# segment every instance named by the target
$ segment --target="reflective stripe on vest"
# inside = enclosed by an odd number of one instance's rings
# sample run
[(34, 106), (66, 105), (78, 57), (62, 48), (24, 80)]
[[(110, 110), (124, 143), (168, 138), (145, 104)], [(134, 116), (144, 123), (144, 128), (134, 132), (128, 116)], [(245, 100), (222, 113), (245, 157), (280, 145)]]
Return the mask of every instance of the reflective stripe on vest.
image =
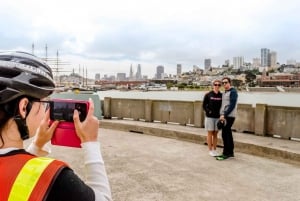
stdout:
[(41, 157), (36, 157), (38, 158), (33, 158), (26, 162), (26, 163), (22, 168), (13, 184), (8, 200), (9, 201), (27, 201), (29, 198), (33, 190), (40, 178), (40, 177), (44, 171), (48, 166), (54, 159), (47, 158)]

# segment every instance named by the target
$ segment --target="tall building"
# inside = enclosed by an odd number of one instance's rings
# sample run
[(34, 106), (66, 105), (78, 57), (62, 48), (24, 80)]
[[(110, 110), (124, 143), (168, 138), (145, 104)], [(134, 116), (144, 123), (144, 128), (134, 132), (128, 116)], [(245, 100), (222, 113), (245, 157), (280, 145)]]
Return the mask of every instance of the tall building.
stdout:
[(297, 62), (296, 61), (295, 59), (288, 59), (287, 61), (287, 65), (294, 65), (295, 66)]
[(240, 56), (241, 57), (233, 57), (233, 69), (241, 69), (239, 68), (243, 67), (244, 63), (244, 57)]
[(230, 65), (230, 60), (228, 59), (227, 61), (226, 59), (224, 65), (227, 67), (231, 66)]
[(270, 54), (270, 67), (272, 68), (276, 68), (277, 66), (277, 53), (275, 51), (271, 51)]
[(95, 80), (100, 80), (100, 73), (96, 73), (95, 76)]
[(156, 78), (158, 79), (162, 79), (164, 74), (164, 66), (160, 66), (162, 65), (158, 66), (157, 65), (156, 74)]
[(133, 80), (134, 79), (133, 72), (132, 65), (131, 63), (129, 75), (129, 80)]
[(197, 72), (201, 70), (200, 69), (199, 66), (195, 65), (193, 65), (193, 72)]
[(177, 76), (181, 75), (182, 73), (182, 65), (181, 64), (177, 64)]
[(139, 63), (137, 67), (136, 80), (141, 80), (142, 79), (141, 66)]
[(126, 73), (117, 73), (117, 79), (118, 81), (122, 81), (126, 80)]
[(262, 48), (261, 51), (261, 66), (264, 67), (269, 67), (270, 65), (270, 50), (266, 48)]
[(205, 70), (209, 70), (211, 67), (211, 59), (206, 59), (205, 58), (204, 63)]
[(259, 58), (253, 58), (253, 63), (252, 61), (253, 65), (252, 63), (253, 68), (259, 68), (261, 65), (261, 59)]

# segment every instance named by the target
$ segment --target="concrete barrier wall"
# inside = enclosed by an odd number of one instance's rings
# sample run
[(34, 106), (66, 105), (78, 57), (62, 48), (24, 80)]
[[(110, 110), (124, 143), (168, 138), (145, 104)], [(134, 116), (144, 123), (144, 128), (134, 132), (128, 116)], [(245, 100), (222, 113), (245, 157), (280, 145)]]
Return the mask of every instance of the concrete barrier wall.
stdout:
[(282, 138), (286, 139), (295, 138), (299, 138), (300, 140), (300, 108), (291, 107), (269, 106), (268, 105), (267, 114), (267, 134), (280, 136)]
[(157, 100), (153, 100), (152, 105), (152, 120), (155, 121), (160, 121), (163, 123), (173, 122), (178, 123), (181, 125), (193, 124), (194, 126), (194, 106), (193, 102), (183, 101), (169, 101)]
[(145, 118), (145, 100), (135, 99), (121, 99), (113, 98), (115, 99), (107, 98), (104, 100), (104, 104), (109, 104), (109, 107), (108, 105), (104, 105), (104, 112), (106, 112), (109, 114), (105, 115), (104, 113), (104, 117), (107, 118), (116, 117), (121, 119), (126, 118), (137, 120), (144, 120)]
[(253, 121), (255, 118), (255, 108), (252, 107), (252, 105), (246, 104), (238, 104), (237, 113), (237, 118), (236, 118), (232, 128), (235, 130), (239, 132), (245, 132), (254, 133), (255, 127), (254, 121)]
[[(103, 103), (103, 114), (104, 118), (111, 118), (141, 120), (148, 122), (157, 121), (163, 123), (177, 123), (181, 125), (189, 125), (202, 128), (204, 127), (204, 122), (205, 116), (202, 107), (202, 101), (177, 101), (155, 100), (131, 99), (122, 99), (105, 97)], [(269, 106), (264, 104), (258, 104), (254, 107), (249, 104), (238, 104), (237, 117), (232, 128), (236, 131), (241, 132), (264, 136), (280, 136), (281, 138), (288, 139), (295, 138), (300, 139), (300, 108), (294, 107)]]

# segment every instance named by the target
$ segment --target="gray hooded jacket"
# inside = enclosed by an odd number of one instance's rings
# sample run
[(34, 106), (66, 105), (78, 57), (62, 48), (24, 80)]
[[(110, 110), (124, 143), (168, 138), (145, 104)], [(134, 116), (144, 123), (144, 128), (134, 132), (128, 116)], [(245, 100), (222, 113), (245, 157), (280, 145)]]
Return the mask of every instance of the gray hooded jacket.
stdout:
[(235, 88), (231, 87), (230, 89), (225, 91), (222, 95), (222, 103), (220, 111), (220, 115), (224, 115), (226, 117), (236, 117), (237, 107), (237, 102), (238, 96), (237, 91)]

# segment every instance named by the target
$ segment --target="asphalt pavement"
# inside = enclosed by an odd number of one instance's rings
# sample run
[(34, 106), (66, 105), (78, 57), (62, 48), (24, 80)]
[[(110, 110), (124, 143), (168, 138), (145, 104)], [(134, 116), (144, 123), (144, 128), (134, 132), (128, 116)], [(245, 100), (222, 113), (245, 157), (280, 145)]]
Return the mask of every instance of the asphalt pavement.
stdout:
[[(300, 167), (298, 163), (288, 162), (277, 157), (263, 157), (256, 153), (252, 154), (237, 146), (234, 158), (218, 162), (214, 157), (209, 156), (207, 146), (202, 143), (192, 143), (200, 138), (191, 137), (182, 138), (179, 134), (183, 126), (175, 127), (176, 132), (163, 138), (164, 128), (174, 129), (174, 125), (151, 124), (152, 128), (157, 127), (156, 131), (145, 128), (141, 129), (144, 123), (109, 120), (100, 122), (99, 139), (104, 160), (112, 191), (113, 199), (117, 201), (238, 201), (286, 201), (300, 201)], [(83, 178), (84, 172), (82, 161), (82, 154), (80, 149), (53, 146), (51, 156), (68, 162), (73, 169)], [(284, 152), (294, 153), (297, 159), (299, 148), (299, 142), (284, 143), (266, 142), (259, 141), (263, 145), (267, 143), (280, 154)], [(240, 138), (238, 133), (233, 133), (237, 144), (251, 147), (252, 139)], [(114, 124), (114, 129), (103, 128)], [(184, 131), (187, 135), (192, 135), (193, 127), (190, 132)], [(200, 137), (206, 133), (201, 129)], [(217, 152), (221, 153), (223, 149), (219, 147)], [(130, 132), (126, 130), (131, 123)], [(260, 148), (258, 152), (267, 151)]]

